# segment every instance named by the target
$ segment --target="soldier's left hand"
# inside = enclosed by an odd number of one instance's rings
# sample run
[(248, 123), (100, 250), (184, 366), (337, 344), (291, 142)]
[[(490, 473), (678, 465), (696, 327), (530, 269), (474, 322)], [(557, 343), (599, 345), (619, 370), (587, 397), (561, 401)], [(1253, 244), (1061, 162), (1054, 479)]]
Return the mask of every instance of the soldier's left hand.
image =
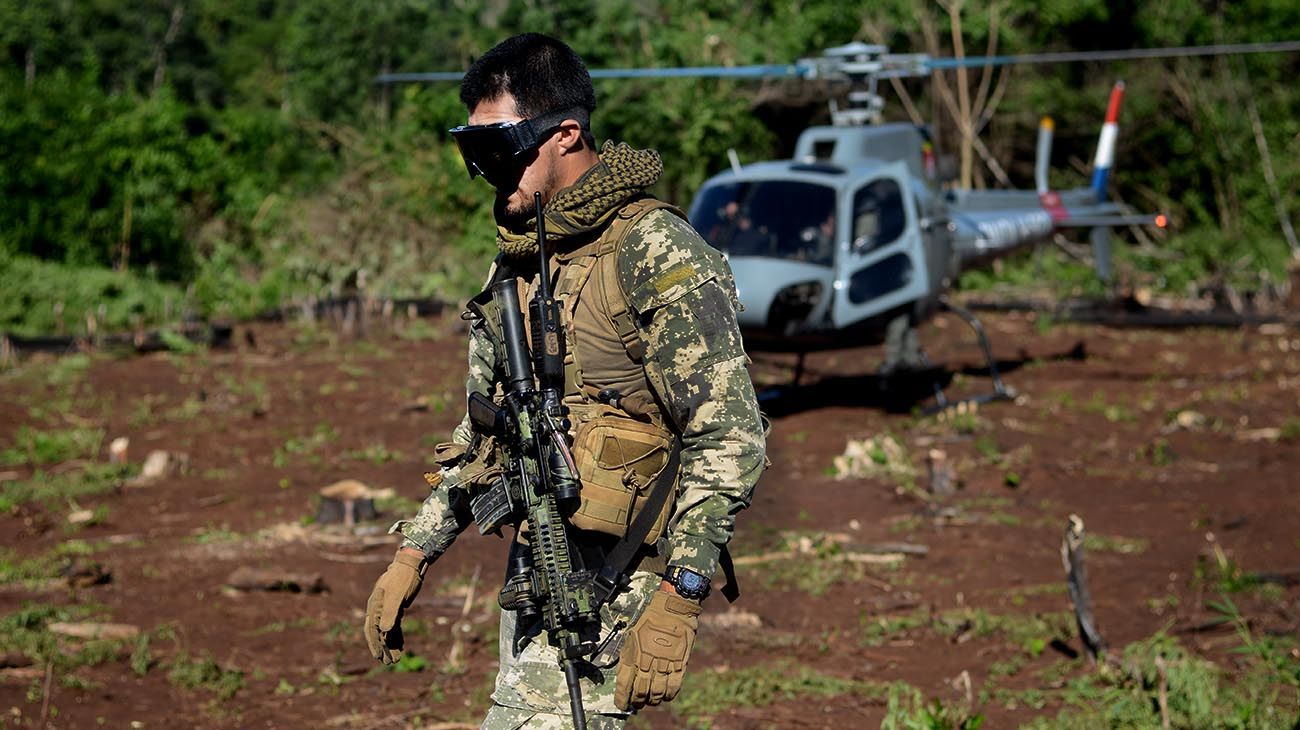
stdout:
[(695, 639), (701, 606), (697, 603), (660, 589), (655, 592), (648, 607), (629, 631), (621, 651), (615, 688), (615, 702), (620, 709), (629, 710), (647, 705), (655, 705), (672, 700), (678, 693)]

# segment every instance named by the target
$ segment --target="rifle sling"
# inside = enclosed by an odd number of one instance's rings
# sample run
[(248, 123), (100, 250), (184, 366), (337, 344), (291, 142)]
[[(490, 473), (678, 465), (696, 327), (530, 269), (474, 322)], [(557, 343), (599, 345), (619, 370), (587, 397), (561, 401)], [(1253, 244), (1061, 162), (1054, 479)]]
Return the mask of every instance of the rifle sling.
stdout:
[[(627, 570), (638, 555), (648, 534), (671, 493), (679, 471), (681, 446), (679, 439), (675, 439), (667, 463), (660, 473), (650, 494), (626, 533), (607, 554), (594, 582), (597, 602), (604, 605), (628, 580)], [(720, 564), (727, 581), (720, 592), (732, 603), (738, 598), (739, 592), (732, 559), (728, 549), (724, 545), (720, 557)]]

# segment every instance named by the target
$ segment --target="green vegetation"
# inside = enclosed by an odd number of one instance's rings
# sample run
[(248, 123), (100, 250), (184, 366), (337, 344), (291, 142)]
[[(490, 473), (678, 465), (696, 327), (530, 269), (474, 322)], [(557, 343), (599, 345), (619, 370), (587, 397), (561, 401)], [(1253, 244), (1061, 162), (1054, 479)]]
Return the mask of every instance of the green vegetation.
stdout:
[(309, 435), (289, 438), (282, 446), (277, 446), (272, 456), (272, 464), (277, 468), (283, 468), (289, 465), (294, 456), (305, 455), (314, 463), (320, 460), (314, 452), (326, 445), (338, 439), (338, 432), (333, 426), (327, 423), (318, 423)]
[(171, 660), (167, 676), (171, 683), (184, 690), (202, 690), (213, 693), (218, 699), (227, 700), (236, 695), (245, 685), (244, 671), (236, 669), (229, 669), (221, 666), (208, 653), (192, 659), (187, 653), (183, 652)]
[(1071, 679), (1060, 694), (1068, 707), (1052, 718), (1038, 718), (1024, 727), (1033, 730), (1067, 730), (1103, 727), (1145, 730), (1163, 727), (1257, 729), (1291, 727), (1300, 719), (1300, 662), (1275, 645), (1242, 644), (1252, 658), (1244, 669), (1225, 670), (1214, 663), (1191, 654), (1172, 637), (1161, 633), (1125, 648), (1119, 667), (1108, 666), (1094, 674)]
[(340, 455), (342, 459), (365, 461), (378, 465), (404, 459), (404, 455), (400, 451), (388, 449), (383, 443), (376, 443), (361, 449), (345, 451)]
[(927, 702), (923, 694), (916, 688), (900, 681), (889, 686), (886, 715), (881, 724), (881, 730), (977, 730), (983, 726), (983, 716), (960, 709), (945, 707), (937, 701)]
[(55, 577), (61, 568), (65, 566), (72, 557), (88, 555), (93, 552), (92, 547), (82, 540), (67, 540), (46, 553), (30, 558), (22, 558), (10, 549), (0, 549), (0, 585), (19, 583), (37, 582)]
[(25, 655), (37, 665), (50, 664), (61, 672), (69, 672), (79, 667), (100, 665), (117, 659), (127, 651), (127, 641), (113, 639), (72, 640), (62, 639), (48, 630), (49, 623), (80, 621), (98, 613), (100, 609), (93, 606), (57, 606), (27, 602), (19, 609), (0, 618), (0, 652)]
[(768, 543), (775, 537), (776, 549), (760, 556), (760, 563), (746, 564), (743, 558), (737, 568), (745, 572), (745, 580), (755, 580), (765, 587), (798, 591), (814, 596), (821, 596), (832, 586), (861, 580), (866, 568), (845, 555), (843, 544), (824, 533), (814, 532), (785, 531), (775, 536), (769, 536)]
[(1102, 415), (1109, 423), (1126, 422), (1132, 422), (1136, 420), (1130, 409), (1121, 404), (1107, 402), (1105, 394), (1101, 391), (1095, 391), (1091, 397), (1083, 406), (1085, 412)]
[(1300, 417), (1292, 416), (1287, 419), (1281, 426), (1279, 430), (1279, 441), (1288, 442), (1300, 440)]
[(1121, 554), (1142, 554), (1150, 547), (1150, 541), (1144, 538), (1128, 538), (1117, 536), (1110, 536), (1091, 533), (1086, 533), (1083, 545), (1086, 551), (1101, 552), (1111, 552)]
[(740, 669), (723, 670), (712, 668), (697, 670), (689, 674), (678, 697), (669, 706), (674, 715), (681, 718), (699, 718), (721, 713), (736, 707), (760, 707), (779, 702), (807, 698), (851, 695), (864, 698), (881, 699), (886, 693), (886, 685), (839, 677), (790, 661), (778, 661)]
[(129, 465), (91, 464), (82, 469), (53, 474), (38, 471), (30, 479), (5, 482), (0, 485), (0, 513), (12, 512), (21, 506), (34, 503), (48, 510), (60, 509), (75, 499), (108, 493), (117, 489), (124, 479), (135, 470)]
[[(850, 40), (888, 43), (893, 50), (953, 54), (949, 35), (921, 30), (949, 24), (940, 6), (915, 0), (889, 0), (852, 13), (831, 0), (746, 6), (739, 24), (735, 5), (662, 0), (646, 3), (506, 0), (498, 3), (197, 2), (173, 18), (170, 8), (115, 0), (59, 5), (3, 0), (0, 14), (0, 147), (11, 152), (0, 172), (0, 329), (24, 333), (85, 332), (89, 316), (101, 330), (177, 321), (186, 314), (242, 317), (297, 297), (338, 295), (362, 282), (376, 295), (437, 294), (453, 299), (472, 291), (491, 252), (490, 193), (468, 179), (446, 129), (464, 120), (454, 83), (382, 88), (372, 83), (378, 72), (456, 69), (513, 31), (540, 27), (570, 42), (593, 67), (784, 63)], [(1056, 160), (1090, 158), (1108, 86), (1118, 76), (1130, 82), (1112, 192), (1138, 208), (1167, 212), (1177, 236), (1116, 250), (1116, 266), (1144, 283), (1177, 292), (1216, 276), (1240, 288), (1258, 287), (1260, 270), (1277, 282), (1288, 254), (1254, 137), (1254, 117), (1269, 147), (1277, 190), (1285, 201), (1300, 179), (1294, 55), (1264, 54), (1236, 58), (1112, 63), (1104, 74), (1085, 74), (1075, 65), (1019, 66), (981, 137), (1016, 185), (1029, 187), (1036, 118), (1050, 110), (1058, 121)], [(726, 167), (728, 147), (746, 161), (773, 157), (793, 140), (765, 126), (772, 107), (749, 81), (681, 79), (599, 81), (595, 134), (663, 150), (666, 170), (658, 191), (683, 204), (708, 174)], [(1092, 49), (1097, 27), (1123, 27), (1125, 48), (1284, 40), (1300, 22), (1295, 4), (1270, 0), (1246, 4), (1013, 2), (967, 3), (958, 22), (966, 52), (982, 50), (996, 31), (999, 54)], [(1088, 294), (1099, 288), (1089, 267), (1054, 249), (1008, 261), (999, 274), (968, 272), (963, 288), (1010, 282)], [(957, 154), (959, 128), (928, 81), (905, 83), (918, 109), (938, 108), (938, 149)], [(1084, 183), (1087, 172), (1062, 165), (1052, 172), (1057, 188)], [(978, 159), (970, 175), (977, 188), (997, 183)], [(906, 119), (904, 104), (888, 105), (890, 119)], [(821, 120), (820, 109), (786, 126)], [(406, 336), (428, 337), (417, 322)]]
[(55, 464), (80, 458), (89, 458), (96, 455), (104, 435), (103, 430), (81, 427), (58, 430), (39, 430), (23, 424), (16, 433), (13, 446), (0, 452), (0, 466), (30, 464), (35, 466)]

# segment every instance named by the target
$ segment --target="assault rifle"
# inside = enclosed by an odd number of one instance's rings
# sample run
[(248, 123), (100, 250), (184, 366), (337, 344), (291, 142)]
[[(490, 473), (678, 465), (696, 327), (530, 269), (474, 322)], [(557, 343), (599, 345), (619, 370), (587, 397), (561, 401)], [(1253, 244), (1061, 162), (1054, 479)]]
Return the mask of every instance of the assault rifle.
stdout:
[(503, 408), (477, 392), (469, 397), (469, 415), (477, 431), (497, 436), (508, 461), (499, 485), (474, 500), (470, 507), (481, 532), (487, 533), (526, 517), (528, 526), (525, 545), (518, 535), (512, 545), (507, 578), (498, 600), (503, 609), (517, 611), (521, 621), (540, 619), (556, 648), (567, 685), (575, 728), (586, 730), (585, 716), (578, 679), (578, 662), (595, 653), (596, 645), (588, 638), (599, 632), (599, 604), (591, 571), (584, 569), (581, 558), (568, 539), (565, 516), (576, 507), (579, 494), (578, 472), (565, 439), (567, 409), (561, 403), (564, 378), (565, 339), (557, 301), (552, 297), (547, 260), (541, 194), (535, 194), (540, 266), (538, 288), (528, 307), (533, 349), (530, 356), (515, 277), (508, 277), (492, 285), (491, 294), (499, 314), (502, 343), (506, 355), (507, 379)]

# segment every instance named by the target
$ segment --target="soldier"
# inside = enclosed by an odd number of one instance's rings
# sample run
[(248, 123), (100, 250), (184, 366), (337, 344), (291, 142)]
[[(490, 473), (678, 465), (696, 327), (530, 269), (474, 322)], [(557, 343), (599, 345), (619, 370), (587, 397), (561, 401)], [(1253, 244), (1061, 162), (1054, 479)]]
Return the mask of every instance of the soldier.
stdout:
[[(570, 534), (589, 568), (616, 546), (663, 471), (673, 491), (625, 572), (626, 585), (601, 606), (598, 649), (579, 683), (591, 727), (620, 727), (637, 708), (672, 700), (679, 690), (697, 630), (699, 612), (733, 532), (735, 515), (748, 505), (764, 463), (764, 434), (735, 316), (739, 301), (726, 260), (701, 240), (679, 211), (646, 193), (663, 172), (658, 153), (609, 142), (597, 149), (589, 124), (597, 102), (585, 64), (567, 44), (532, 32), (504, 40), (475, 62), (464, 77), (459, 96), (469, 112), (469, 124), (452, 130), (472, 177), (482, 175), (495, 189), (498, 255), (488, 281), (518, 275), (525, 296), (531, 296), (538, 276), (535, 192), (541, 193), (553, 285), (568, 341), (563, 403), (570, 409), (572, 450), (581, 483), (580, 504), (568, 520)], [(473, 520), (467, 503), (498, 479), (502, 468), (492, 439), (476, 435), (467, 416), (435, 454), (442, 468), (429, 478), (432, 490), (416, 515), (392, 526), (404, 538), (394, 560), (377, 582), (367, 605), (365, 635), (373, 656), (386, 664), (399, 660), (402, 650), (400, 621), (429, 567)], [(570, 727), (569, 700), (556, 652), (536, 624), (501, 611), (500, 668), (484, 728)], [(475, 317), (470, 327), (468, 391), (500, 399), (504, 372), (488, 317)]]

